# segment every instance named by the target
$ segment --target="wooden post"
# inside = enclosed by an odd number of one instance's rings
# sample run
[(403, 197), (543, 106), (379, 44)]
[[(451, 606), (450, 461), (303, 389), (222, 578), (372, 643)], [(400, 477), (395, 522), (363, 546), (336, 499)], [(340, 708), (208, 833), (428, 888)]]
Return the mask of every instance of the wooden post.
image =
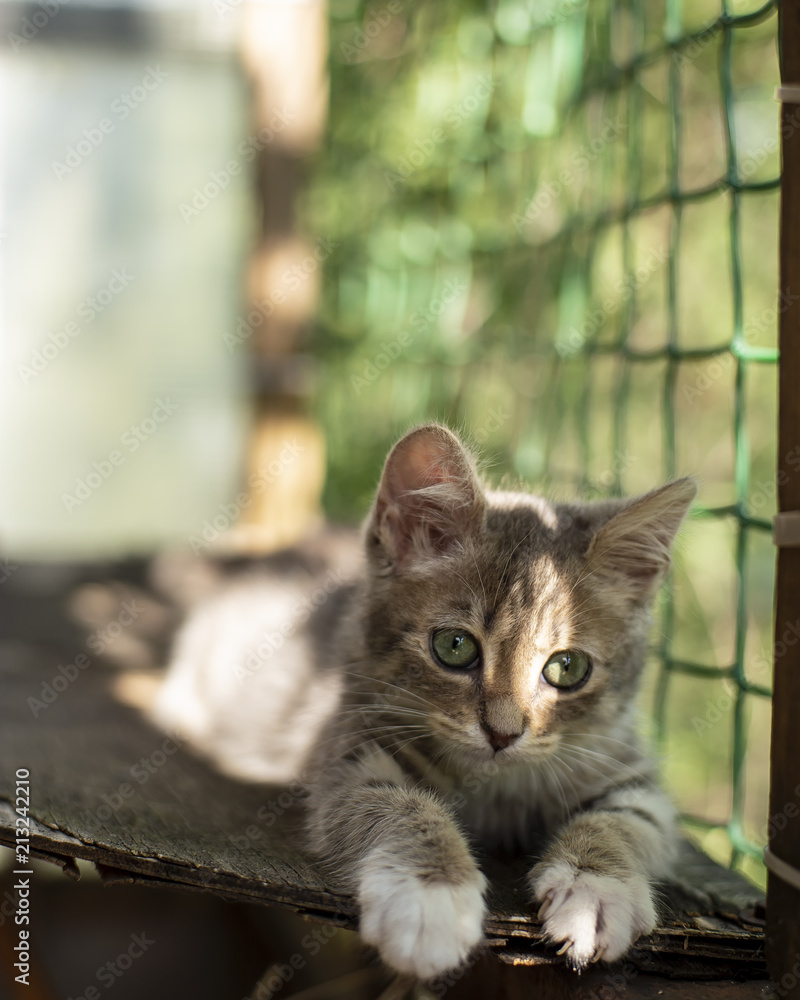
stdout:
[(320, 520), (320, 502), (325, 466), (323, 437), (308, 413), (307, 401), (310, 391), (310, 359), (304, 354), (307, 331), (316, 308), (321, 268), (332, 249), (323, 241), (311, 242), (299, 235), (296, 225), (296, 199), (305, 179), (305, 160), (321, 141), (327, 110), (327, 5), (321, 0), (309, 3), (245, 2), (240, 50), (253, 89), (253, 133), (258, 137), (257, 184), (262, 216), (261, 239), (252, 256), (247, 274), (247, 317), (255, 404), (248, 451), (246, 485), (250, 498), (230, 538), (234, 547), (251, 551), (266, 551), (298, 541)]
[[(787, 629), (800, 621), (800, 545), (790, 537), (792, 519), (781, 518), (785, 513), (800, 512), (800, 475), (789, 461), (800, 444), (800, 301), (796, 300), (800, 292), (800, 130), (795, 123), (800, 104), (784, 102), (782, 109), (783, 160), (781, 206), (780, 263), (781, 304), (779, 338), (780, 343), (778, 461), (777, 585), (773, 712), (772, 716), (769, 873), (767, 901), (767, 954), (770, 976), (778, 984), (780, 997), (800, 998), (800, 890), (778, 872), (782, 862), (800, 873), (800, 668), (800, 643)], [(795, 0), (782, 0), (780, 7), (782, 58), (783, 86), (800, 85), (800, 7)], [(795, 643), (785, 641), (788, 633)]]

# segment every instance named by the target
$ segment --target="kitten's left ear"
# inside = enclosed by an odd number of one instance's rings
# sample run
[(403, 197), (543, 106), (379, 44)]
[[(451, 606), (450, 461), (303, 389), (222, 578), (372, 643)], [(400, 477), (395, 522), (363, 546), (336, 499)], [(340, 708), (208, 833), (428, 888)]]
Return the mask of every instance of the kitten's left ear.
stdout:
[(412, 431), (397, 443), (388, 456), (377, 495), (370, 523), (370, 533), (391, 565), (401, 567), (417, 560), (439, 557), (454, 548), (483, 522), (486, 505), (471, 458), (455, 434), (441, 424), (429, 424)]
[(697, 492), (697, 482), (690, 478), (683, 478), (650, 493), (626, 507), (603, 526), (591, 541), (586, 556), (596, 576), (627, 583), (636, 598), (650, 597), (660, 584), (670, 564), (670, 549), (676, 534)]

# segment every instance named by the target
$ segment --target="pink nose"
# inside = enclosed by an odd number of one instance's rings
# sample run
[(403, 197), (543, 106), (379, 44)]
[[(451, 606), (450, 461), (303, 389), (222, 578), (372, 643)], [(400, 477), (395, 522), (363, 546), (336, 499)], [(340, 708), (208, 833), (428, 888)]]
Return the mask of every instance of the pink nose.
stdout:
[(487, 737), (488, 742), (496, 752), (506, 748), (516, 740), (522, 733), (503, 733), (497, 732), (492, 729), (486, 723), (482, 723), (482, 727)]

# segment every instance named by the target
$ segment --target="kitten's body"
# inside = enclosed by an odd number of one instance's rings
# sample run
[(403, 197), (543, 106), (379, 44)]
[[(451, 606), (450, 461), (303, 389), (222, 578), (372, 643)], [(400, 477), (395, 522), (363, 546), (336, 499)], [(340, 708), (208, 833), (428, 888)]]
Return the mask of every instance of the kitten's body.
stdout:
[[(238, 691), (213, 679), (247, 659), (247, 649), (210, 641), (215, 622), (236, 607), (225, 595), (189, 623), (161, 703), (161, 720), (179, 727), (194, 716), (194, 738), (211, 745), (227, 770), (270, 781), (299, 771), (309, 780), (309, 844), (345, 879), (361, 905), (361, 933), (396, 969), (428, 978), (461, 963), (481, 938), (484, 883), (468, 844), (534, 853), (543, 859), (531, 871), (530, 886), (549, 933), (578, 968), (594, 958), (616, 959), (655, 923), (652, 883), (669, 875), (677, 844), (673, 810), (655, 783), (654, 769), (634, 733), (632, 705), (645, 655), (650, 602), (667, 566), (669, 545), (695, 491), (684, 480), (635, 502), (557, 506), (524, 494), (484, 493), (469, 456), (449, 430), (433, 425), (408, 434), (390, 455), (366, 531), (367, 567), (356, 583), (332, 595), (253, 671), (239, 672)], [(578, 651), (569, 664), (592, 663), (575, 684), (557, 687), (542, 675), (557, 651)], [(442, 633), (478, 648), (478, 659), (463, 670), (439, 660)], [(257, 641), (252, 631), (244, 633), (244, 647)]]

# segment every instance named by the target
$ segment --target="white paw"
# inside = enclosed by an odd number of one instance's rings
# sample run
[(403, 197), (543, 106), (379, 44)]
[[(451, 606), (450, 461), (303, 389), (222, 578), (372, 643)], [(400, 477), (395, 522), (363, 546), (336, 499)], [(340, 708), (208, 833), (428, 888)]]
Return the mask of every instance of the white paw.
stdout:
[(486, 885), (484, 877), (476, 870), (469, 882), (456, 886), (444, 881), (425, 881), (387, 858), (385, 854), (376, 849), (363, 861), (358, 891), (360, 910), (360, 933), (363, 940), (377, 948), (383, 960), (398, 972), (415, 975), (424, 981), (463, 964), (473, 949), (481, 942), (484, 911), (483, 893)]
[(656, 926), (656, 914), (649, 885), (642, 876), (636, 875), (623, 879), (582, 870), (565, 861), (540, 863), (531, 872), (531, 883), (535, 897), (542, 905), (539, 912), (548, 938), (556, 943), (562, 943), (562, 952), (576, 969), (583, 969), (589, 962), (602, 960), (612, 962), (622, 957), (639, 935), (650, 933)]

